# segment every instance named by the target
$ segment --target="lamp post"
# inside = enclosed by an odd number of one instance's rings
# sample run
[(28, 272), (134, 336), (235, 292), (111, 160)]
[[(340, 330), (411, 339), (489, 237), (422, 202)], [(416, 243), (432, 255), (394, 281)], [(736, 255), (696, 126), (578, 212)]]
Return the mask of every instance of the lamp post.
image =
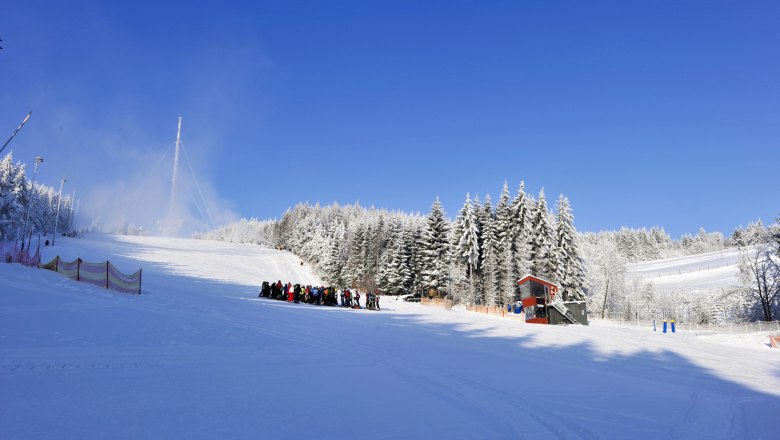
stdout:
[(29, 218), (34, 194), (34, 186), (36, 178), (38, 165), (43, 162), (43, 158), (39, 156), (36, 156), (35, 161), (33, 178), (31, 187), (30, 192), (30, 196), (28, 202), (27, 212), (24, 224), (22, 238), (22, 250), (24, 250), (24, 246)]
[(61, 184), (58, 197), (57, 211), (55, 218), (55, 223), (54, 234), (52, 240), (52, 246), (54, 246), (56, 240), (58, 223), (60, 207), (61, 203), (62, 192), (64, 183), (68, 180), (64, 178), (61, 179)]

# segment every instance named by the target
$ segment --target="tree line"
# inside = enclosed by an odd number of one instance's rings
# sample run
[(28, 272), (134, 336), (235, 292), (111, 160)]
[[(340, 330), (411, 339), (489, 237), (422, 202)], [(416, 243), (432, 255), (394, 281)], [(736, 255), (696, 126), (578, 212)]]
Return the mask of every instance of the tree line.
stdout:
[[(582, 234), (580, 244), (589, 283), (588, 309), (593, 316), (627, 320), (645, 320), (662, 318), (679, 319), (699, 324), (705, 324), (777, 319), (780, 307), (780, 217), (777, 223), (765, 227), (761, 220), (749, 223), (746, 228), (738, 226), (728, 238), (718, 232), (707, 232), (702, 229), (695, 235), (686, 234), (674, 241), (661, 228), (641, 229), (622, 228), (617, 231), (606, 231)], [(726, 249), (738, 249), (740, 256), (738, 279), (734, 279), (734, 284), (710, 288), (679, 288), (658, 290), (653, 284), (652, 279), (644, 279), (637, 275), (632, 276), (627, 270), (629, 263), (698, 254)]]
[(15, 240), (22, 229), (29, 206), (29, 219), (27, 227), (28, 235), (41, 233), (45, 235), (53, 232), (57, 221), (58, 230), (66, 232), (70, 220), (72, 201), (70, 196), (63, 196), (59, 211), (59, 221), (56, 220), (59, 197), (58, 190), (38, 183), (32, 184), (31, 180), (27, 177), (25, 164), (13, 161), (13, 153), (9, 153), (0, 160), (0, 239), (9, 240)]
[[(353, 286), (395, 294), (423, 291), (435, 294), (446, 294), (457, 301), (482, 305), (502, 305), (516, 301), (516, 281), (528, 273), (559, 283), (563, 300), (583, 300), (586, 295), (586, 280), (569, 202), (565, 196), (559, 196), (555, 213), (549, 212), (543, 189), (536, 198), (527, 195), (522, 182), (513, 198), (505, 184), (498, 202), (494, 207), (489, 195), (482, 201), (468, 195), (454, 222), (449, 220), (438, 198), (433, 202), (430, 213), (426, 216), (353, 205), (319, 205), (299, 204), (286, 212), (274, 226), (270, 241), (277, 247), (291, 251), (315, 266), (326, 281), (337, 286)], [(212, 233), (225, 236), (236, 231), (236, 226)], [(255, 221), (256, 230), (267, 229), (267, 224)], [(250, 222), (244, 224), (243, 230), (247, 232)]]

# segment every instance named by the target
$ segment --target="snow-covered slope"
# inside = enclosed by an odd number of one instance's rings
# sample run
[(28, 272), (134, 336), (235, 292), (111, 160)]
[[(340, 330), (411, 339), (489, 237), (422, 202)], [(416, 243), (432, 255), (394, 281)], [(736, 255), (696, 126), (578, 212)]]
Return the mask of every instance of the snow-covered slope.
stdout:
[(647, 282), (652, 283), (655, 289), (660, 291), (677, 289), (689, 291), (702, 290), (709, 290), (732, 287), (739, 284), (739, 273), (738, 264), (741, 258), (740, 251), (734, 247), (725, 250), (688, 256), (642, 262), (628, 265), (627, 270), (629, 274), (637, 275)]
[(777, 437), (776, 416), (780, 411), (780, 354), (763, 344), (723, 346), (685, 333), (661, 334), (646, 328), (626, 328), (604, 325), (559, 327), (526, 325), (516, 321), (383, 299), (381, 312), (290, 304), (256, 298), (257, 284), (263, 279), (315, 280), (314, 275), (291, 254), (249, 246), (188, 240), (102, 237), (58, 242), (56, 250), (68, 258), (78, 255), (89, 261), (110, 260), (126, 271), (144, 267), (144, 294), (137, 296), (110, 292), (70, 280), (48, 271), (0, 263), (0, 432), (3, 438), (209, 438), (369, 438), (388, 439), (643, 438), (728, 439)]

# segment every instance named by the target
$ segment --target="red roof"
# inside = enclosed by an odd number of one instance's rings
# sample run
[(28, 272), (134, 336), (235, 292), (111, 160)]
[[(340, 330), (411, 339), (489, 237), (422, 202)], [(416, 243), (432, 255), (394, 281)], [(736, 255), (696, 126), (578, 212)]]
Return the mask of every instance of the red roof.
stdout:
[(526, 275), (526, 276), (522, 278), (518, 281), (517, 285), (523, 284), (529, 281), (534, 281), (541, 284), (557, 289), (559, 286), (555, 284), (550, 281), (537, 277), (530, 275)]

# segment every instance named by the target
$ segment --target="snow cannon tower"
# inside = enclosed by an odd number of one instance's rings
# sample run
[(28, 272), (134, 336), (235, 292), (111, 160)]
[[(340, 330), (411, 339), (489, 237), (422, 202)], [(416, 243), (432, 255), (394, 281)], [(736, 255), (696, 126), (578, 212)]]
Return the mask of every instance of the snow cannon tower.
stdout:
[(525, 322), (537, 324), (577, 324), (588, 325), (586, 306), (584, 301), (569, 302), (565, 303), (558, 297), (559, 286), (547, 280), (532, 275), (528, 275), (518, 280), (518, 290), (525, 313)]

